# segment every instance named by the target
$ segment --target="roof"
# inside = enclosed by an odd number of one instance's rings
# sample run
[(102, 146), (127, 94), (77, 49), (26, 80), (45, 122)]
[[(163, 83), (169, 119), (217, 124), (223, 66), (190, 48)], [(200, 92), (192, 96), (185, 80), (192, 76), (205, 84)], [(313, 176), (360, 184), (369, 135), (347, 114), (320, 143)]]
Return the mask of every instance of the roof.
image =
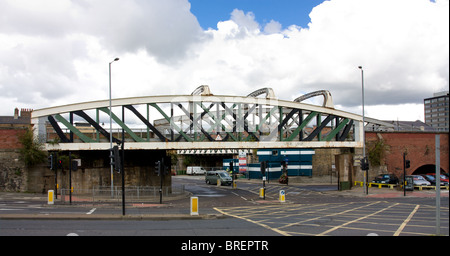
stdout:
[(31, 122), (31, 121), (30, 117), (19, 117), (16, 119), (15, 120), (14, 116), (0, 116), (0, 124), (30, 124)]
[(365, 130), (368, 131), (372, 130), (377, 131), (381, 130), (390, 131), (425, 131), (423, 132), (430, 131), (435, 131), (435, 129), (429, 125), (419, 120), (413, 121), (383, 120), (384, 121), (380, 121), (386, 125), (377, 124), (379, 125), (366, 125), (366, 126)]

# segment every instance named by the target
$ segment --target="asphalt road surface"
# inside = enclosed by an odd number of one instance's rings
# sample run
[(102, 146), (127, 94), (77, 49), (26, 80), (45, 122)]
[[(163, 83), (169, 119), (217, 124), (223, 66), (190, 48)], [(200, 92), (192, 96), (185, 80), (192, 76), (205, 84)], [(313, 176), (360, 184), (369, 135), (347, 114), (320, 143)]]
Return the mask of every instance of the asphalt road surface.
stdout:
[[(436, 218), (435, 199), (432, 192), (428, 191), (429, 196), (423, 196), (417, 192), (410, 194), (421, 196), (395, 197), (370, 197), (348, 192), (338, 192), (336, 185), (280, 185), (274, 182), (266, 183), (266, 199), (259, 198), (259, 190), (262, 186), (262, 182), (248, 181), (239, 181), (237, 190), (227, 186), (207, 185), (201, 177), (178, 176), (173, 178), (173, 184), (184, 184), (186, 191), (199, 198), (199, 214), (213, 217), (194, 219), (188, 217), (162, 220), (149, 218), (137, 219), (81, 219), (56, 219), (51, 216), (114, 216), (121, 215), (122, 211), (120, 204), (102, 204), (92, 205), (85, 203), (47, 205), (43, 195), (23, 195), (19, 197), (13, 193), (0, 193), (0, 236), (186, 236), (190, 237), (201, 236), (262, 236), (419, 236), (435, 236), (436, 234), (449, 236), (449, 223), (448, 192), (441, 200), (440, 230), (436, 230)], [(166, 215), (189, 216), (190, 208), (189, 196), (170, 200), (163, 199), (163, 205), (156, 202), (143, 202), (139, 204), (126, 204), (126, 216), (155, 215), (162, 216)], [(280, 204), (278, 197), (280, 189), (285, 191), (286, 202)], [(6, 218), (6, 216), (38, 216), (41, 218)]]

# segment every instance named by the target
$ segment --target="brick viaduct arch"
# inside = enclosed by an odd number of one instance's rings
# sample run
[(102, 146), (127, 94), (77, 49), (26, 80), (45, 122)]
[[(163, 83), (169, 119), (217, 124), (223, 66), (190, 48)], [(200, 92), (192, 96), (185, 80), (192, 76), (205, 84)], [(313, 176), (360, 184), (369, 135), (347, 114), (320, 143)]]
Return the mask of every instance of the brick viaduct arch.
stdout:
[(410, 168), (406, 170), (407, 175), (416, 174), (421, 174), (425, 172), (434, 172), (436, 160), (435, 159), (435, 135), (440, 134), (440, 163), (441, 172), (449, 173), (449, 134), (445, 132), (437, 133), (439, 132), (366, 132), (366, 139), (369, 151), (370, 149), (370, 144), (376, 141), (382, 140), (384, 144), (384, 155), (382, 158), (382, 164), (386, 165), (388, 173), (393, 173), (400, 177), (403, 175), (403, 152), (407, 153), (406, 159), (411, 160)]

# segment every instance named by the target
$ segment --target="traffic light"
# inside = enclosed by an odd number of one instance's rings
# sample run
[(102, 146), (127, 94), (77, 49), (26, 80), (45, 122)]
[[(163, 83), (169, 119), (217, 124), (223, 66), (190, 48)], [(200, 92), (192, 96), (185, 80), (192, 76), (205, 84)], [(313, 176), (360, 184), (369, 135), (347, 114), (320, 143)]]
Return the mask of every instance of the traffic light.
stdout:
[(169, 156), (165, 156), (167, 157), (163, 157), (162, 161), (163, 171), (163, 175), (165, 176), (170, 174), (171, 164), (171, 157)]
[(369, 162), (367, 157), (365, 157), (360, 160), (360, 164), (361, 170), (367, 171), (368, 169), (369, 171)]
[(234, 173), (234, 163), (232, 159), (229, 163), (230, 167), (230, 170), (233, 175)]
[(116, 171), (120, 173), (121, 169), (121, 158), (119, 152), (118, 146), (114, 146), (113, 148), (114, 154), (113, 152), (114, 156), (114, 167)]
[(261, 173), (263, 177), (265, 175), (266, 167), (266, 161), (262, 161), (261, 164)]
[(53, 162), (53, 154), (50, 154), (50, 156), (48, 156), (48, 169), (49, 167), (51, 171), (52, 170), (54, 169)]
[(405, 160), (405, 168), (410, 168), (410, 160)]
[(73, 160), (71, 164), (73, 166), (71, 166), (73, 171), (77, 171), (78, 169), (78, 162), (74, 160)]
[(155, 174), (159, 176), (160, 176), (161, 172), (161, 161), (157, 161), (156, 163), (155, 161)]
[(62, 169), (63, 167), (63, 165), (62, 160), (58, 160), (57, 163), (57, 168), (58, 168)]
[(121, 160), (119, 152), (118, 146), (114, 146), (111, 150), (110, 156), (111, 160), (111, 165), (113, 165), (114, 169), (118, 172), (120, 173), (121, 169)]

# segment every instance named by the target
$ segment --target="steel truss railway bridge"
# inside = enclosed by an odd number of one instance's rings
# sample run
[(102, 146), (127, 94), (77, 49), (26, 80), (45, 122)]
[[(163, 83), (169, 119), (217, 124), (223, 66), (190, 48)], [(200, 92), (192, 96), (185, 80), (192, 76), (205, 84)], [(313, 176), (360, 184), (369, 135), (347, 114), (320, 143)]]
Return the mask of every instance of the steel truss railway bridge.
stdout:
[[(124, 149), (186, 150), (191, 149), (217, 150), (232, 149), (267, 148), (354, 148), (363, 146), (363, 124), (362, 116), (335, 109), (329, 91), (319, 91), (303, 95), (292, 101), (277, 99), (272, 88), (263, 88), (244, 96), (227, 96), (213, 95), (208, 86), (200, 86), (190, 95), (153, 96), (112, 99), (110, 112), (110, 100), (104, 100), (66, 105), (35, 110), (31, 113), (36, 135), (44, 144), (47, 151), (60, 150), (64, 151), (79, 150), (110, 150), (110, 132), (116, 145), (124, 142)], [(305, 99), (322, 95), (324, 100), (322, 106), (303, 103)], [(110, 117), (113, 121), (113, 130), (108, 129)]]

